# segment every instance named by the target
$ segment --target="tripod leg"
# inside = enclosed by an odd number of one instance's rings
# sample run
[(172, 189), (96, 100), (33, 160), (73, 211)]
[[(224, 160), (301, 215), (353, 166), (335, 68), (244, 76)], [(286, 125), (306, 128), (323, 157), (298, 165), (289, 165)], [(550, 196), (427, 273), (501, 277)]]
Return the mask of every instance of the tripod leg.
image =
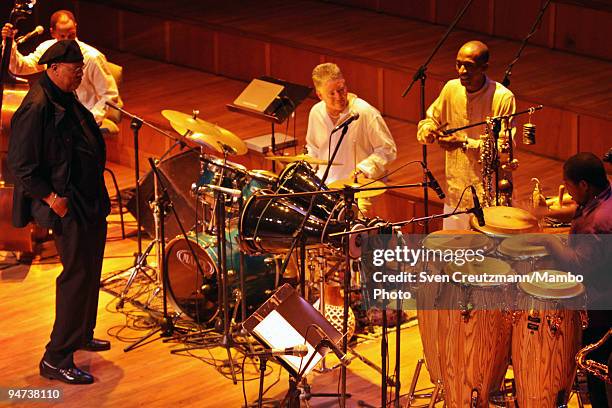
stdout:
[(152, 330), (146, 335), (134, 343), (133, 343), (125, 348), (124, 347), (124, 352), (128, 352), (138, 347), (142, 343), (149, 338), (155, 334), (161, 331), (161, 326), (157, 328)]

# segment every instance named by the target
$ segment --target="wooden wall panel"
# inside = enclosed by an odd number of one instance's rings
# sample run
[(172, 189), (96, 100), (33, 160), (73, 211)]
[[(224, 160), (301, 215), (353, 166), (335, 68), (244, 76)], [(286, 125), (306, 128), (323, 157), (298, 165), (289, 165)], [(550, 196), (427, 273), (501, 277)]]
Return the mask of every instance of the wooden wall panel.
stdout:
[(338, 4), (349, 6), (362, 8), (377, 11), (379, 8), (379, 3), (385, 0), (334, 0), (331, 2)]
[[(416, 124), (420, 119), (420, 83), (415, 84), (406, 97), (402, 99), (401, 95), (410, 82), (414, 73), (389, 69), (384, 69), (384, 86), (383, 90), (384, 98), (384, 114), (396, 118), (410, 121)], [(436, 99), (443, 86), (442, 82), (428, 77), (426, 84), (426, 93), (425, 110)]]
[(583, 54), (595, 56), (606, 59), (612, 60), (612, 48), (610, 45), (610, 38), (612, 38), (612, 12), (598, 10), (566, 4), (557, 4), (556, 26), (555, 47), (559, 49)]
[(433, 4), (437, 0), (420, 0), (416, 1), (396, 0), (380, 0), (380, 11), (394, 15), (403, 16), (425, 21), (434, 22), (436, 17), (433, 13)]
[[(516, 123), (517, 128), (516, 139), (516, 144), (517, 148), (557, 159), (564, 160), (576, 152), (578, 141), (578, 129), (577, 127), (578, 119), (575, 113), (550, 107), (543, 107), (545, 108), (535, 113), (532, 121), (536, 126), (536, 144), (528, 146), (522, 144), (522, 125), (528, 121), (528, 115), (523, 115), (517, 118)], [(536, 104), (519, 100), (517, 102), (517, 111), (524, 110)]]
[(125, 51), (146, 57), (162, 61), (166, 60), (167, 39), (166, 34), (167, 24), (164, 19), (148, 15), (143, 15), (131, 12), (121, 11), (121, 18), (122, 35), (120, 45), (120, 50)]
[[(494, 35), (514, 39), (521, 40), (526, 36), (534, 22), (542, 5), (547, 0), (495, 0), (494, 5)], [(543, 17), (542, 22), (536, 33), (530, 40), (530, 44), (537, 44), (545, 46), (552, 46), (548, 41), (549, 30), (554, 21), (551, 22), (553, 14), (551, 10), (552, 5), (550, 4)]]
[[(457, 26), (465, 29), (485, 33), (490, 33), (490, 18), (493, 14), (492, 6), (493, 0), (474, 0), (470, 7)], [(465, 0), (436, 0), (436, 23), (447, 25), (453, 20), (465, 3)]]
[(380, 96), (378, 69), (376, 66), (357, 61), (342, 58), (332, 57), (326, 57), (326, 61), (336, 63), (340, 68), (346, 80), (349, 92), (355, 93), (359, 97), (365, 100), (378, 109), (382, 110), (383, 101)]
[(119, 49), (120, 45), (120, 21), (119, 23), (120, 14), (119, 10), (111, 7), (90, 2), (79, 2), (78, 13), (76, 17), (78, 21), (78, 35), (80, 39), (97, 47)]
[(229, 77), (249, 81), (253, 78), (266, 74), (266, 63), (265, 42), (235, 35), (223, 33), (218, 33), (218, 47), (219, 73)]
[(214, 31), (194, 25), (175, 21), (169, 22), (169, 49), (168, 62), (186, 66), (210, 72), (215, 72), (214, 60), (215, 56), (214, 37)]
[(322, 57), (318, 54), (306, 50), (275, 44), (271, 44), (270, 49), (270, 72), (271, 76), (307, 86), (313, 87), (311, 76), (312, 71), (315, 66), (322, 62)]
[(579, 132), (578, 151), (587, 151), (592, 152), (600, 158), (612, 147), (612, 135), (610, 132), (610, 122), (603, 119), (597, 118), (591, 116), (581, 115), (579, 121)]

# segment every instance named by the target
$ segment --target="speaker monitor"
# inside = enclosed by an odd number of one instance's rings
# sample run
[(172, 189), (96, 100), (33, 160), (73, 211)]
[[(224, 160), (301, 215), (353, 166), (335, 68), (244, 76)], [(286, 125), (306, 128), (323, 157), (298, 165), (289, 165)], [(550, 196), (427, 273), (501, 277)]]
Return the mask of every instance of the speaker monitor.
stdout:
[[(168, 196), (186, 232), (190, 231), (195, 226), (196, 214), (196, 203), (190, 192), (191, 184), (198, 179), (200, 166), (199, 155), (191, 149), (177, 154), (162, 161), (158, 166), (163, 185), (167, 190)], [(140, 190), (140, 212), (142, 229), (151, 237), (155, 237), (155, 229), (153, 211), (150, 205), (154, 198), (153, 172), (149, 171), (143, 179), (142, 177), (139, 184)], [(169, 240), (181, 234), (181, 231), (174, 215), (169, 210), (165, 217), (165, 238)], [(126, 205), (131, 214), (136, 218), (136, 200), (134, 195)]]

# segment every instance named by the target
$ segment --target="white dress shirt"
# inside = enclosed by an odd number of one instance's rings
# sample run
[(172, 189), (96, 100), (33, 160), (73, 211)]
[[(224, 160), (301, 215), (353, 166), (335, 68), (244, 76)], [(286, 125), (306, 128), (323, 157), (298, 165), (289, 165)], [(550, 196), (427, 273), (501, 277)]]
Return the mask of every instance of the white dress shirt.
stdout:
[[(105, 117), (107, 110), (106, 101), (118, 103), (119, 99), (118, 91), (116, 83), (107, 66), (107, 61), (105, 56), (100, 51), (89, 45), (77, 40), (84, 57), (84, 65), (82, 82), (76, 91), (77, 96), (80, 102), (92, 112), (99, 125)], [(40, 58), (57, 40), (53, 39), (42, 42), (32, 53), (25, 56), (18, 51), (14, 42), (13, 51), (11, 54), (10, 71), (17, 75), (27, 75), (36, 73), (44, 70), (46, 66), (37, 64)]]
[[(397, 151), (395, 142), (380, 112), (365, 101), (349, 94), (349, 105), (341, 115), (336, 124), (332, 121), (327, 112), (325, 104), (322, 100), (314, 105), (310, 112), (306, 140), (306, 146), (309, 154), (318, 159), (329, 160), (343, 130), (336, 131), (330, 138), (330, 134), (337, 123), (341, 123), (351, 112), (359, 113), (359, 118), (348, 125), (348, 130), (335, 158), (334, 162), (343, 164), (336, 166), (332, 166), (326, 181), (327, 185), (336, 180), (349, 178), (355, 169), (362, 171), (368, 178), (377, 178), (384, 175), (386, 166), (396, 158)], [(326, 166), (319, 166), (317, 176), (322, 177)]]

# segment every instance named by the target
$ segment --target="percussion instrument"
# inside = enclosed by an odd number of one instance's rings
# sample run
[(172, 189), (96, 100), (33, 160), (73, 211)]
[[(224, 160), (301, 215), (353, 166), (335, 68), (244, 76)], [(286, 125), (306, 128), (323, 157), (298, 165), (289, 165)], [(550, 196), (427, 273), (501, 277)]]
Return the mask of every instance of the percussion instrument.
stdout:
[[(586, 327), (586, 314), (584, 310), (586, 303), (584, 286), (579, 283), (566, 282), (562, 283), (536, 282), (519, 282), (514, 322), (512, 329), (512, 359), (516, 386), (517, 400), (520, 407), (554, 407), (567, 405), (570, 394), (576, 369), (575, 357), (581, 346), (582, 329)], [(554, 276), (568, 276), (567, 272), (548, 270), (536, 271), (542, 273), (546, 272)]]
[[(176, 310), (198, 323), (205, 324), (209, 323), (220, 313), (220, 306), (218, 296), (221, 285), (218, 274), (218, 267), (217, 238), (212, 235), (201, 233), (197, 235), (190, 233), (186, 241), (183, 236), (176, 237), (167, 244), (166, 249), (168, 294), (170, 302)], [(247, 316), (268, 298), (274, 287), (275, 275), (275, 269), (267, 265), (265, 256), (246, 256), (245, 257), (245, 293), (248, 307)], [(226, 231), (226, 242), (228, 278), (228, 287), (233, 294), (240, 288), (239, 283), (240, 252), (237, 242), (238, 231), (235, 226)], [(234, 295), (230, 295), (234, 306), (240, 301)], [(204, 276), (201, 275), (196, 265), (196, 259), (200, 263)], [(197, 254), (195, 260), (189, 248), (189, 244)]]
[(502, 240), (496, 250), (497, 254), (503, 259), (510, 263), (514, 271), (520, 274), (525, 274), (533, 271), (539, 268), (553, 267), (553, 261), (547, 250), (544, 246), (530, 244), (529, 241), (534, 235), (527, 234), (525, 235), (516, 235)]
[[(329, 184), (328, 187), (332, 188), (343, 189), (346, 185), (356, 189), (361, 187), (376, 188), (384, 187), (386, 186), (383, 182), (367, 178), (362, 175), (357, 176), (359, 177), (337, 180)], [(358, 192), (354, 195), (356, 199), (360, 199), (372, 197), (380, 195), (386, 192), (385, 188), (378, 190), (370, 190)]]
[[(277, 161), (283, 163), (303, 162), (312, 164), (328, 166), (328, 161), (320, 159), (315, 158), (307, 154), (298, 154), (300, 155), (288, 156), (283, 155), (271, 156), (266, 156), (265, 159)], [(342, 165), (342, 163), (333, 162), (335, 163), (331, 163), (332, 166)]]
[(471, 216), (471, 226), (476, 230), (494, 238), (506, 238), (516, 234), (528, 233), (540, 231), (538, 220), (528, 212), (519, 208), (500, 206), (484, 207), (483, 209), (486, 225), (482, 227), (479, 226), (475, 217)]
[(192, 115), (181, 112), (172, 110), (162, 110), (162, 114), (170, 123), (175, 130), (179, 133), (185, 135), (185, 138), (203, 147), (209, 147), (221, 153), (235, 155), (243, 155), (247, 153), (248, 149), (245, 143), (240, 138), (230, 131), (219, 126), (203, 120), (197, 117), (198, 111), (194, 111)]
[[(316, 175), (316, 171), (306, 162), (296, 162), (288, 165), (281, 173), (278, 178), (278, 182), (274, 187), (275, 192), (281, 194), (307, 192), (322, 190), (328, 190), (327, 186), (321, 184), (321, 179)], [(341, 198), (339, 194), (323, 194), (317, 196), (311, 213), (326, 221), (330, 217)], [(291, 200), (304, 209), (308, 209), (313, 196), (292, 197)]]
[[(439, 362), (444, 390), (446, 406), (456, 408), (471, 406), (488, 407), (489, 394), (500, 387), (509, 363), (511, 338), (511, 317), (507, 310), (512, 303), (513, 293), (511, 285), (491, 283), (446, 283), (440, 287), (440, 301), (437, 319)], [(448, 263), (444, 269), (445, 274), (455, 277), (467, 277), (471, 275), (508, 275), (513, 273), (508, 263), (486, 256), (482, 262), (472, 262), (459, 265), (455, 263)]]
[[(437, 303), (440, 290), (442, 284), (438, 282), (419, 283), (416, 296), (417, 304), (417, 317), (419, 324), (419, 330), (422, 342), (425, 359), (432, 383), (440, 382), (443, 378), (439, 360), (438, 337), (439, 333), (438, 326), (438, 310)], [(423, 248), (433, 250), (480, 249), (487, 253), (491, 251), (494, 246), (493, 240), (485, 235), (474, 231), (454, 230), (433, 232), (423, 239)], [(441, 274), (445, 263), (441, 262), (429, 262), (419, 267), (418, 271), (425, 271), (430, 274), (437, 275)]]

